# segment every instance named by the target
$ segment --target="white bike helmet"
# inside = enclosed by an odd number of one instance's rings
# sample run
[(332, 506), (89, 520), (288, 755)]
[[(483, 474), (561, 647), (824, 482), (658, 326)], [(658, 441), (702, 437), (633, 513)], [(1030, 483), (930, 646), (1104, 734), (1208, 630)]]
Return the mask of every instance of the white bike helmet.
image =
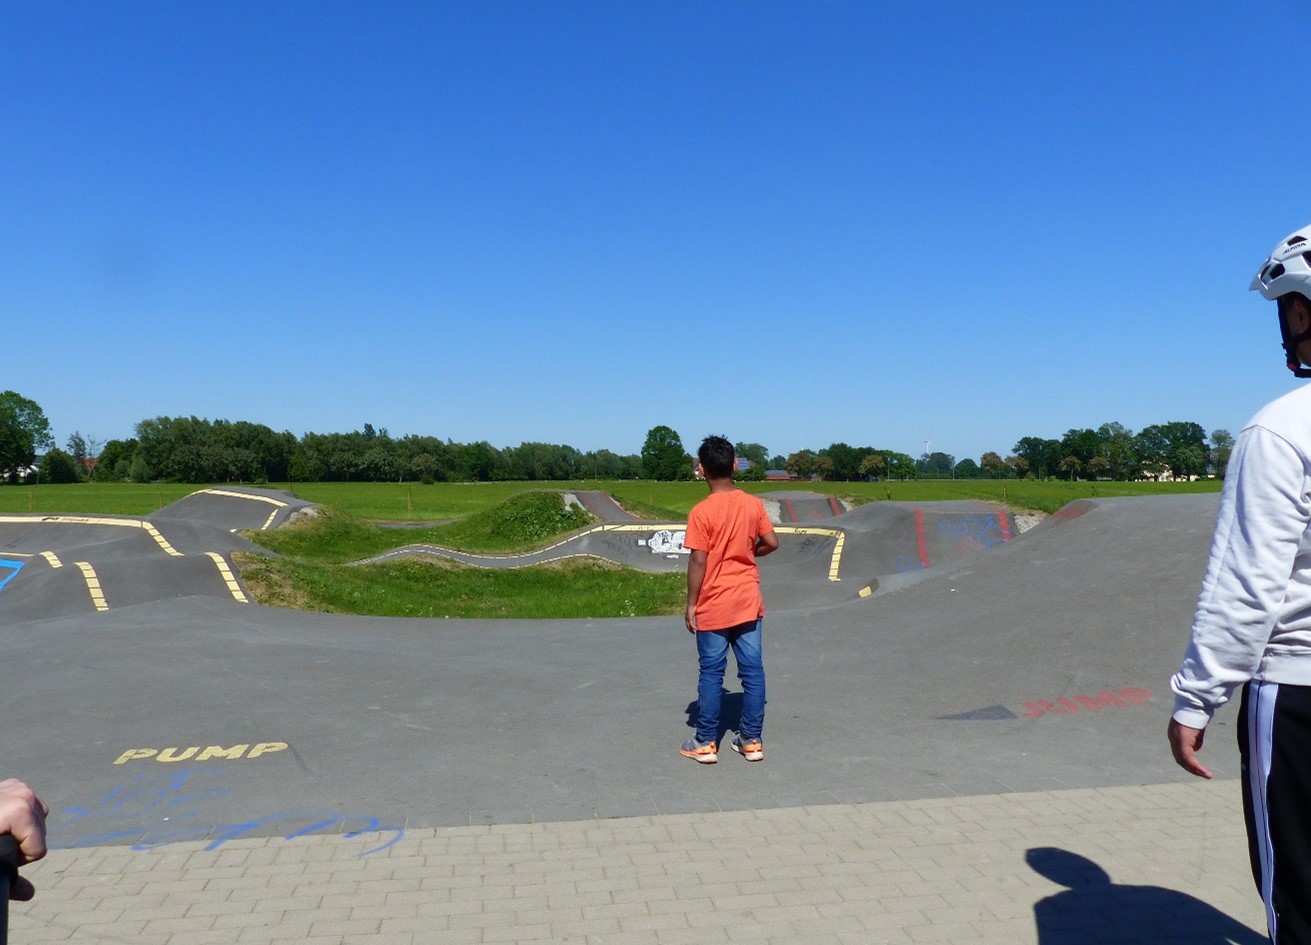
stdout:
[(1288, 236), (1275, 247), (1254, 278), (1249, 288), (1254, 291), (1260, 291), (1265, 299), (1272, 300), (1290, 292), (1297, 292), (1311, 299), (1311, 224)]
[[(1265, 299), (1277, 301), (1288, 293), (1297, 293), (1311, 300), (1311, 224), (1287, 236), (1277, 245), (1258, 271), (1249, 288), (1260, 292)], [(1311, 368), (1303, 367), (1295, 353), (1299, 345), (1311, 339), (1311, 328), (1295, 336), (1290, 335), (1282, 315), (1280, 322), (1287, 365), (1294, 375), (1303, 378), (1311, 378)]]

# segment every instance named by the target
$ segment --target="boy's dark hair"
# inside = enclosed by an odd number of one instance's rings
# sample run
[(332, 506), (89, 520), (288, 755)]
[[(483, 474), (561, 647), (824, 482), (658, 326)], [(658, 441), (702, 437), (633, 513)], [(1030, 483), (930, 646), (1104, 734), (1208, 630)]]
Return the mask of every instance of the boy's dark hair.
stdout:
[(712, 436), (705, 437), (698, 451), (698, 459), (707, 478), (722, 479), (732, 477), (736, 455), (734, 446), (725, 436)]

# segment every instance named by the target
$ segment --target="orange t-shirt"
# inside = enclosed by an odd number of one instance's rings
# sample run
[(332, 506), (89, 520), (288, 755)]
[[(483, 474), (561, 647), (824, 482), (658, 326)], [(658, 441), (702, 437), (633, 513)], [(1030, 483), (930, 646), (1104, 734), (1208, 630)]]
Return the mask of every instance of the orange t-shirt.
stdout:
[(700, 630), (723, 630), (757, 619), (765, 613), (759, 586), (759, 574), (755, 556), (755, 545), (758, 537), (774, 530), (761, 501), (751, 494), (736, 489), (732, 491), (712, 493), (690, 511), (683, 547), (708, 553), (706, 571), (696, 604), (697, 625)]

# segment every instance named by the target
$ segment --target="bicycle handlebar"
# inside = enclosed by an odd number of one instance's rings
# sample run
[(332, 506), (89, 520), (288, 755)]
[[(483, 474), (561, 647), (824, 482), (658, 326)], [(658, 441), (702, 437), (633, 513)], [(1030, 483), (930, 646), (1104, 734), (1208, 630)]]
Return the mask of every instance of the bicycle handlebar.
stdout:
[(18, 875), (18, 867), (20, 860), (18, 843), (12, 835), (4, 834), (0, 836), (0, 945), (6, 945), (8, 926), (8, 907), (10, 890)]

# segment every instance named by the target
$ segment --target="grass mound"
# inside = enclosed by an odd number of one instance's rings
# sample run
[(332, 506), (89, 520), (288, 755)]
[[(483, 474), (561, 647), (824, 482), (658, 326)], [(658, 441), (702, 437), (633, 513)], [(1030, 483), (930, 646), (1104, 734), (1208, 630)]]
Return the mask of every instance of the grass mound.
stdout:
[(561, 493), (536, 491), (515, 494), (504, 502), (455, 523), (416, 529), (383, 527), (334, 507), (320, 507), (294, 524), (269, 532), (255, 532), (249, 536), (253, 542), (281, 555), (322, 563), (344, 563), (369, 557), (409, 544), (432, 544), (473, 553), (514, 553), (533, 549), (593, 522), (591, 515), (579, 506), (568, 507)]
[(559, 492), (531, 491), (513, 496), (501, 504), (454, 523), (423, 530), (424, 534), (432, 536), (423, 540), (446, 547), (475, 552), (515, 552), (537, 547), (563, 535), (593, 523), (593, 517), (581, 506), (567, 504)]
[(590, 618), (678, 614), (682, 612), (685, 578), (680, 574), (651, 575), (605, 562), (572, 560), (522, 569), (492, 570), (424, 559), (395, 559), (362, 567), (347, 564), (408, 544), (432, 544), (478, 553), (511, 553), (539, 547), (592, 522), (590, 514), (578, 506), (568, 507), (560, 493), (535, 491), (515, 495), (499, 505), (452, 524), (419, 529), (385, 528), (335, 508), (322, 508), (291, 526), (250, 536), (262, 546), (281, 555), (275, 558), (251, 554), (234, 555), (245, 583), (257, 603), (303, 610), (395, 617), (530, 618)]
[(367, 566), (351, 567), (288, 559), (270, 559), (246, 554), (236, 556), (246, 583), (258, 603), (313, 611), (390, 617), (580, 619), (681, 614), (686, 580), (681, 574), (651, 575), (601, 562), (572, 560), (543, 566), (508, 570), (489, 570), (450, 563), (410, 559), (395, 559)]

